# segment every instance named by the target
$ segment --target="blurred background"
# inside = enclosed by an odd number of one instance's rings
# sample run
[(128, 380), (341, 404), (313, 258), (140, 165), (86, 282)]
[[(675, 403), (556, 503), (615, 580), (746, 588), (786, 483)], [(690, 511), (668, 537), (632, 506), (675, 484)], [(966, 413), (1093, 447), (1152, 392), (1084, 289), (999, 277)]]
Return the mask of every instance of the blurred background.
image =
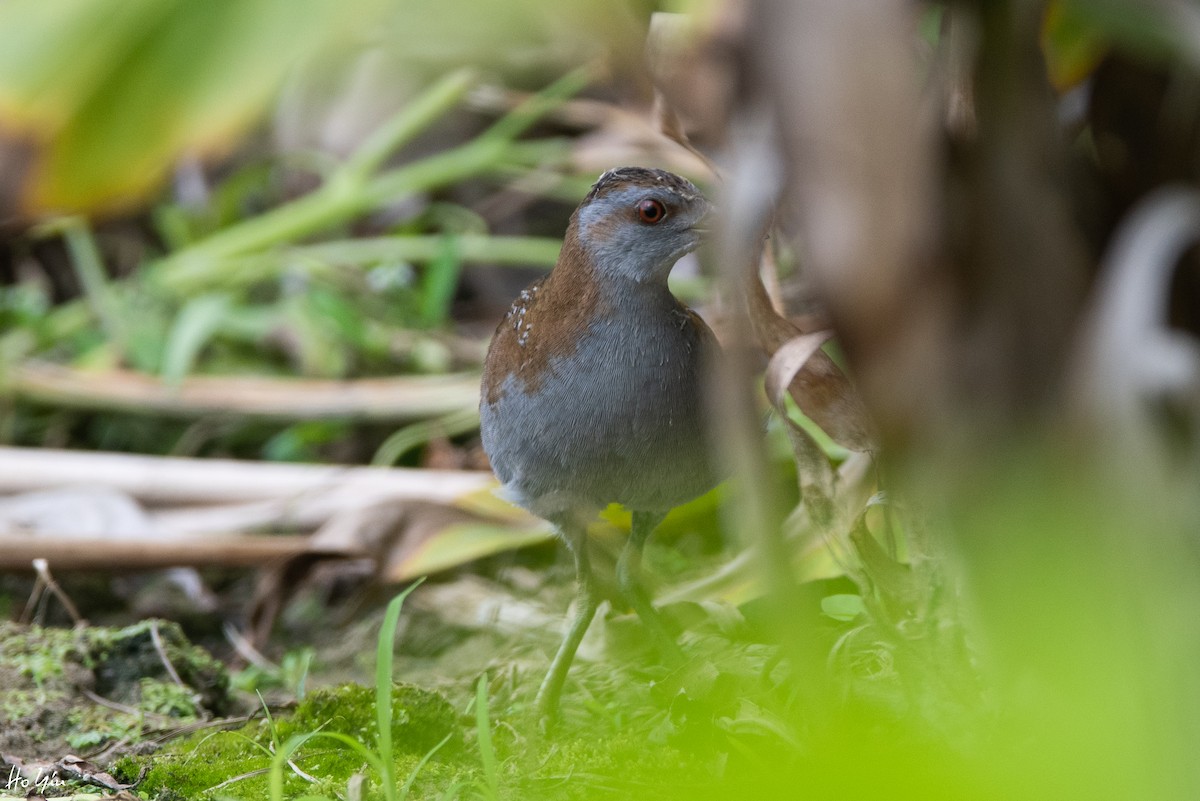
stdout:
[[(0, 753), (41, 767), (76, 752), (109, 771), (114, 794), (141, 774), (142, 797), (401, 797), (344, 747), (304, 745), (278, 786), (266, 778), (281, 732), (336, 731), (375, 744), (351, 712), (379, 665), (375, 643), (388, 597), (425, 575), (400, 615), (393, 678), (403, 683), (394, 771), (418, 798), (1194, 798), (1200, 790), (1200, 687), (1200, 347), (1200, 6), (1191, 0), (841, 0), (558, 1), (233, 0), (9, 1), (0, 4), (0, 613)], [(727, 354), (712, 378), (713, 437), (733, 479), (669, 516), (647, 551), (647, 575), (690, 660), (674, 671), (657, 663), (629, 609), (613, 597), (584, 643), (552, 734), (531, 723), (532, 697), (571, 598), (571, 571), (546, 525), (499, 501), (478, 436), (478, 374), (491, 332), (521, 288), (552, 266), (570, 213), (604, 169), (633, 164), (666, 168), (695, 180), (722, 209), (714, 242), (673, 271), (672, 289), (714, 326)], [(615, 506), (591, 530), (604, 584), (630, 522)]]

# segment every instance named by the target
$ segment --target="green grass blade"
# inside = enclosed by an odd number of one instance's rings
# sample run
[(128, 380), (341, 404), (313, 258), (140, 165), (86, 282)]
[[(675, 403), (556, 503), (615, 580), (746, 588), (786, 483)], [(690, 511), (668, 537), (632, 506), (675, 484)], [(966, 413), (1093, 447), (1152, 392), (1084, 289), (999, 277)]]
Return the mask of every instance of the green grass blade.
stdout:
[[(343, 744), (359, 755), (376, 774), (383, 778), (386, 771), (385, 766), (379, 755), (357, 740), (340, 732), (329, 732), (319, 731), (308, 734), (310, 739), (329, 739)], [(392, 797), (389, 793), (388, 798)]]
[(419, 320), (421, 327), (434, 328), (445, 324), (458, 285), (462, 264), (460, 250), (456, 236), (444, 236), (437, 256), (427, 266), (422, 284)]
[(360, 182), (365, 180), (381, 166), (391, 154), (424, 130), (458, 103), (475, 82), (474, 71), (463, 69), (446, 76), (386, 122), (363, 143), (340, 170), (333, 177), (334, 181)]
[(370, 463), (374, 466), (389, 467), (395, 465), (402, 456), (410, 450), (426, 443), (436, 437), (450, 437), (466, 433), (473, 430), (479, 426), (479, 410), (473, 406), (466, 409), (449, 413), (431, 420), (422, 420), (399, 429), (391, 435), (380, 445)]
[(375, 678), (376, 696), (377, 747), (383, 770), (381, 777), (386, 795), (390, 800), (394, 795), (394, 770), (392, 744), (392, 680), (395, 633), (403, 603), (407, 596), (423, 582), (423, 578), (416, 581), (393, 599), (388, 605), (378, 641)]
[[(377, 207), (416, 193), (465, 179), (504, 162), (510, 154), (511, 139), (524, 131), (541, 116), (586, 85), (586, 74), (576, 70), (532, 97), (471, 142), (428, 157), (372, 178), (360, 180), (344, 179), (327, 182), (322, 188), (289, 203), (225, 229), (172, 255), (160, 263), (159, 271), (169, 273), (177, 269), (206, 270), (221, 259), (252, 253), (271, 246), (305, 237)], [(447, 87), (440, 84), (435, 89), (449, 95)], [(376, 155), (364, 157), (362, 164), (368, 164)]]
[[(173, 265), (170, 270), (158, 273), (156, 279), (164, 290), (180, 295), (186, 295), (220, 287), (230, 289), (243, 288), (262, 281), (275, 280), (287, 270), (306, 270), (305, 265), (314, 265), (314, 269), (322, 269), (329, 264), (347, 264), (368, 265), (379, 262), (398, 260), (424, 262), (435, 260), (444, 250), (444, 237), (440, 235), (402, 235), (331, 241), (311, 245), (291, 246), (285, 250), (230, 258), (210, 263), (195, 262)], [(557, 238), (472, 234), (461, 234), (456, 237), (457, 255), (464, 262), (495, 264), (512, 264), (550, 267), (555, 264), (562, 242)]]
[(85, 300), (107, 336), (122, 355), (127, 355), (128, 339), (128, 330), (124, 320), (123, 306), (112, 291), (100, 251), (87, 221), (78, 217), (68, 217), (48, 223), (40, 229), (40, 233), (60, 233), (70, 256), (71, 266), (82, 289)]
[(406, 801), (414, 783), (421, 771), (427, 763), (451, 738), (454, 734), (447, 734), (444, 738), (425, 754), (413, 769), (401, 789), (399, 796), (399, 801)]
[(277, 748), (272, 760), (268, 776), (268, 788), (271, 801), (283, 801), (283, 767), (290, 758), (292, 754), (306, 742), (318, 733), (311, 733), (294, 735)]
[(453, 799), (457, 799), (460, 792), (466, 785), (466, 782), (458, 781), (446, 788), (438, 798), (438, 801), (453, 801)]
[(177, 386), (187, 374), (191, 372), (196, 360), (203, 348), (220, 327), (231, 305), (228, 295), (214, 293), (200, 296), (188, 301), (180, 311), (168, 335), (164, 353), (161, 374), (164, 382)]
[(498, 796), (498, 787), (499, 783), (498, 766), (490, 730), (490, 725), (487, 690), (487, 677), (485, 673), (477, 682), (475, 705), (477, 736), (480, 758), (489, 798), (495, 800)]
[(584, 67), (572, 71), (529, 98), (486, 130), (480, 139), (510, 140), (517, 137), (548, 112), (579, 92), (590, 82), (590, 71)]

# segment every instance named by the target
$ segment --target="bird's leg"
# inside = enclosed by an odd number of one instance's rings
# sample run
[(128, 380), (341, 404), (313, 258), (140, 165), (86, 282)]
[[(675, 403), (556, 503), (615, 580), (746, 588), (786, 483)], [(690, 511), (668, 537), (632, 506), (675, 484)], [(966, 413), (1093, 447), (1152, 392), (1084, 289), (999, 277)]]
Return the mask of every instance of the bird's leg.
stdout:
[(541, 718), (547, 722), (553, 722), (557, 715), (559, 700), (566, 676), (578, 648), (596, 612), (598, 600), (590, 568), (586, 540), (586, 530), (576, 526), (561, 526), (564, 538), (574, 557), (576, 570), (577, 594), (573, 616), (569, 627), (554, 657), (549, 670), (540, 686), (535, 702)]
[(632, 525), (630, 537), (619, 558), (617, 569), (617, 579), (621, 591), (651, 634), (662, 656), (668, 663), (678, 665), (684, 661), (683, 654), (662, 619), (654, 609), (647, 594), (641, 584), (640, 573), (644, 545), (649, 536), (665, 515), (658, 513), (633, 511), (632, 516)]

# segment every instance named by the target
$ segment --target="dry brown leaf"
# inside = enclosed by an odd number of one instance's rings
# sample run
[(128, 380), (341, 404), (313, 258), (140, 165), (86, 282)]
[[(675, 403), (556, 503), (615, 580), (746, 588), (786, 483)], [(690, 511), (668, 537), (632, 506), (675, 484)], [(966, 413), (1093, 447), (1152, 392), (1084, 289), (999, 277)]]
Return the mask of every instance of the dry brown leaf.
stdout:
[(722, 2), (716, 10), (694, 26), (679, 20), (683, 15), (661, 13), (653, 15), (647, 49), (654, 75), (654, 81), (664, 105), (675, 119), (682, 118), (708, 142), (717, 142), (725, 136), (730, 112), (737, 95), (735, 60), (745, 25), (745, 2)]
[(670, 102), (663, 86), (671, 83), (684, 59), (683, 53), (690, 47), (693, 40), (687, 15), (660, 12), (652, 15), (646, 46), (646, 54), (654, 84), (654, 99), (653, 116), (655, 125), (662, 134), (698, 158), (715, 176), (719, 174), (715, 164), (703, 153), (693, 145), (688, 136), (683, 121)]
[(66, 755), (54, 765), (60, 775), (93, 784), (115, 792), (127, 790), (135, 785), (122, 783), (111, 775), (90, 762), (75, 755)]
[[(750, 270), (746, 278), (748, 311), (752, 328), (759, 343), (771, 357), (777, 389), (786, 388), (799, 408), (837, 443), (851, 450), (862, 452), (871, 451), (874, 446), (867, 414), (856, 389), (838, 366), (819, 348), (833, 335), (827, 331), (811, 350), (808, 337), (797, 325), (777, 312), (768, 296), (757, 271)], [(775, 264), (767, 246), (762, 255), (763, 268), (773, 272)], [(781, 409), (781, 399), (772, 394), (772, 402)], [(790, 353), (777, 361), (778, 356), (786, 347)], [(786, 382), (781, 382), (781, 373), (786, 373)], [(768, 370), (768, 382), (773, 373)]]
[(781, 413), (785, 413), (785, 400), (784, 393), (790, 390), (798, 375), (805, 367), (809, 361), (832, 336), (832, 331), (821, 331), (795, 337), (778, 348), (772, 356), (765, 375), (765, 384), (768, 396), (772, 403)]
[(554, 536), (548, 524), (518, 528), (497, 524), (487, 519), (455, 507), (426, 502), (387, 500), (348, 507), (330, 517), (310, 539), (308, 550), (276, 564), (260, 577), (251, 606), (249, 639), (256, 646), (266, 642), (275, 620), (297, 588), (319, 561), (319, 556), (339, 554), (364, 557), (372, 564), (375, 578), (384, 583), (399, 583), (465, 564), (493, 554), (547, 541)]

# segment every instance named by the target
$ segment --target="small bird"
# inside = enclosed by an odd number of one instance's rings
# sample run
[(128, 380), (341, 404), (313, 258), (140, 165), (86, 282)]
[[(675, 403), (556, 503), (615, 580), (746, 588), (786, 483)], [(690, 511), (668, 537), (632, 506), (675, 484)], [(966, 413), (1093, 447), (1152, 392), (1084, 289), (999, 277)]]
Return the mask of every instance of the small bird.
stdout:
[(718, 348), (715, 336), (699, 316), (674, 297), (666, 282), (675, 261), (698, 247), (710, 205), (692, 183), (667, 171), (626, 166), (603, 173), (571, 217), (555, 268), (521, 292), (494, 333), (485, 361), (480, 407), (482, 444), (502, 485), (501, 495), (552, 523), (574, 556), (578, 587), (575, 613), (535, 700), (543, 719), (554, 719), (566, 674), (600, 601), (588, 562), (586, 526), (608, 503), (620, 503), (632, 512), (632, 532), (616, 566), (619, 588), (669, 659), (680, 662), (683, 656), (638, 582), (643, 544), (669, 510), (708, 491), (718, 482), (706, 444), (704, 404), (706, 367)]

